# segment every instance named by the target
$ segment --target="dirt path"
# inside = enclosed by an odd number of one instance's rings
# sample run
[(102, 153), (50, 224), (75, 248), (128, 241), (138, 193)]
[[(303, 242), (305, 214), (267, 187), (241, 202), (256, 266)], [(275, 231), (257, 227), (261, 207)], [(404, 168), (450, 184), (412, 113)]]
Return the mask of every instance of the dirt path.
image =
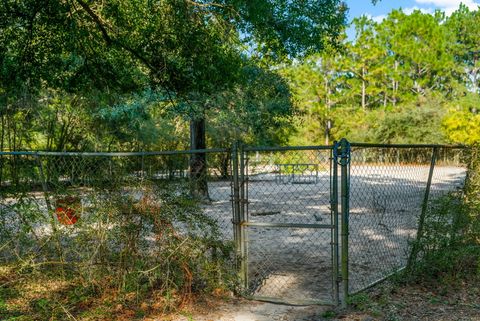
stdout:
[(208, 311), (208, 307), (202, 307), (194, 313), (184, 313), (181, 315), (165, 319), (153, 319), (156, 321), (164, 320), (179, 321), (300, 321), (325, 320), (323, 316), (329, 308), (324, 306), (294, 306), (269, 303), (255, 301), (239, 300), (234, 300), (213, 305)]
[(434, 284), (418, 284), (402, 285), (386, 282), (366, 292), (351, 298), (352, 303), (348, 310), (334, 310), (325, 306), (314, 306), (298, 307), (243, 300), (232, 300), (221, 303), (211, 302), (207, 305), (202, 304), (196, 312), (166, 319), (153, 319), (148, 321), (158, 321), (162, 320), (175, 321), (293, 321), (410, 321), (480, 321), (480, 284), (471, 278), (467, 281), (458, 280), (448, 285), (440, 283)]

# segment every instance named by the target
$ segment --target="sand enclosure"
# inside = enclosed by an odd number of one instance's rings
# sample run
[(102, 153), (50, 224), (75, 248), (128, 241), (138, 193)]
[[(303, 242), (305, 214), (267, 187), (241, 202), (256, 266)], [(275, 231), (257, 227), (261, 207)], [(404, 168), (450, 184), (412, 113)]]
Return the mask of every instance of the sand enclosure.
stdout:
[[(408, 255), (409, 243), (416, 235), (417, 224), (423, 201), (429, 169), (428, 165), (353, 165), (350, 170), (349, 263), (350, 291), (358, 290), (404, 266)], [(246, 231), (247, 240), (249, 292), (254, 296), (271, 297), (289, 301), (316, 300), (329, 301), (333, 300), (332, 275), (332, 229), (314, 228), (247, 226)], [(249, 222), (272, 223), (332, 224), (330, 206), (330, 192), (331, 178), (328, 170), (318, 173), (315, 183), (303, 184), (279, 182), (274, 173), (249, 175), (247, 185)], [(222, 181), (208, 183), (213, 203), (204, 206), (205, 212), (216, 219), (222, 229), (226, 239), (233, 239), (231, 199), (231, 183)], [(430, 196), (431, 200), (446, 192), (455, 190), (463, 185), (466, 170), (462, 167), (436, 166), (434, 172)]]
[[(414, 165), (352, 163), (350, 171), (349, 263), (350, 291), (359, 290), (405, 265), (410, 241), (415, 237), (418, 219), (424, 197), (430, 164)], [(278, 298), (285, 301), (303, 301), (310, 300), (333, 301), (333, 261), (332, 228), (246, 226), (246, 234), (248, 293), (257, 296)], [(329, 166), (316, 166), (307, 173), (296, 173), (297, 180), (279, 179), (276, 165), (272, 162), (257, 171), (250, 170), (245, 181), (248, 221), (252, 223), (311, 224), (328, 226), (333, 224), (330, 206), (332, 180)], [(233, 241), (232, 206), (232, 180), (216, 178), (208, 183), (209, 193), (212, 201), (201, 205), (204, 212), (217, 221), (224, 240)], [(432, 180), (431, 199), (462, 186), (465, 176), (465, 168), (452, 166), (436, 166)], [(6, 206), (15, 202), (15, 199), (2, 199), (3, 226), (19, 229), (20, 225), (15, 224), (14, 215)], [(35, 205), (47, 213), (43, 193), (39, 191), (32, 194)], [(38, 235), (49, 234), (47, 223), (32, 227)], [(88, 194), (88, 190), (79, 191), (79, 195)], [(83, 205), (88, 206), (88, 200), (82, 198)], [(328, 165), (328, 157), (320, 161)]]

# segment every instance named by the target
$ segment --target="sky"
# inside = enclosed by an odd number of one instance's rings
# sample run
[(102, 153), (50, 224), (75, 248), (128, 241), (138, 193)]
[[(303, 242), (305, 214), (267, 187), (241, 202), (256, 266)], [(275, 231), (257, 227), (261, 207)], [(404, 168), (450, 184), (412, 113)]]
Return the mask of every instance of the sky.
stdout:
[[(373, 5), (371, 0), (346, 0), (347, 6), (349, 7), (348, 18), (350, 23), (353, 18), (366, 15), (378, 22), (382, 20), (388, 13), (394, 9), (402, 8), (405, 13), (409, 13), (417, 9), (427, 13), (432, 13), (436, 10), (439, 9), (443, 11), (448, 15), (455, 11), (459, 6), (461, 2), (466, 5), (471, 9), (477, 9), (480, 4), (480, 0), (381, 0), (375, 5)], [(352, 27), (347, 29), (347, 34), (349, 39), (354, 38), (354, 30)]]
[(458, 8), (461, 2), (463, 3), (471, 9), (476, 9), (479, 4), (480, 6), (480, 0), (381, 0), (374, 6), (370, 0), (347, 0), (346, 2), (349, 8), (349, 19), (363, 15), (369, 15), (375, 20), (380, 21), (393, 9), (402, 8), (406, 13), (411, 12), (416, 9), (419, 9), (425, 12), (432, 13), (437, 9), (444, 11), (448, 14), (450, 14)]

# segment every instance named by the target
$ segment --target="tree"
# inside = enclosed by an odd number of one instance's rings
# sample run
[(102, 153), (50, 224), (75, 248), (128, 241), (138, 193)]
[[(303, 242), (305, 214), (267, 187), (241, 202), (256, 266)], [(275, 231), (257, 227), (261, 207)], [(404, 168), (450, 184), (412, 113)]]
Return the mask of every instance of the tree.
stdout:
[(341, 99), (339, 93), (339, 88), (341, 79), (339, 54), (332, 50), (326, 50), (322, 53), (313, 55), (306, 59), (302, 62), (285, 68), (282, 73), (289, 81), (291, 90), (297, 105), (298, 113), (295, 121), (297, 124), (298, 138), (290, 139), (290, 143), (296, 144), (329, 143), (330, 139), (330, 126), (335, 107), (336, 107)]
[[(140, 89), (143, 83), (143, 75), (148, 77), (149, 86), (162, 89), (173, 104), (184, 105), (183, 113), (190, 121), (191, 149), (202, 149), (206, 147), (205, 128), (205, 117), (208, 106), (207, 97), (212, 94), (234, 86), (242, 76), (243, 65), (249, 58), (243, 48), (247, 45), (261, 56), (279, 59), (304, 55), (323, 48), (326, 43), (335, 43), (344, 25), (346, 9), (340, 0), (290, 1), (285, 0), (229, 1), (225, 0), (216, 2), (184, 0), (164, 0), (155, 2), (146, 0), (127, 1), (123, 0), (101, 1), (79, 0), (69, 1), (49, 0), (41, 3), (34, 1), (19, 2), (12, 0), (6, 0), (0, 8), (0, 15), (5, 18), (2, 23), (2, 29), (10, 30), (2, 40), (2, 51), (8, 53), (2, 64), (22, 66), (21, 72), (14, 72), (16, 68), (7, 68), (5, 80), (17, 74), (20, 83), (28, 79), (33, 90), (43, 86), (42, 81), (47, 81), (49, 86), (60, 87), (67, 91), (100, 89), (111, 86), (123, 93)], [(193, 156), (191, 165), (193, 176), (205, 176), (205, 154), (200, 153)], [(14, 64), (8, 62), (9, 57), (17, 57)]]
[(399, 142), (411, 143), (420, 142), (440, 143), (479, 140), (476, 134), (478, 108), (473, 107), (478, 91), (478, 33), (475, 26), (479, 16), (477, 11), (470, 12), (464, 5), (449, 18), (441, 12), (428, 14), (417, 11), (407, 14), (400, 10), (394, 10), (379, 24), (364, 16), (354, 21), (357, 33), (353, 41), (343, 43), (342, 50), (325, 55), (309, 57), (306, 61), (287, 68), (285, 74), (289, 80), (292, 92), (301, 111), (301, 121), (297, 120), (298, 134), (291, 138), (290, 142), (318, 141), (327, 110), (333, 120), (334, 127), (331, 132), (334, 138), (346, 137), (355, 141), (380, 142), (386, 143)]
[(479, 75), (480, 65), (480, 10), (470, 11), (467, 6), (461, 4), (458, 10), (456, 11), (446, 20), (445, 25), (454, 34), (454, 51), (456, 63), (465, 67), (467, 71), (462, 79), (468, 89), (474, 93), (479, 93), (479, 85), (480, 79)]
[(393, 11), (383, 23), (386, 25), (385, 32), (394, 32), (389, 36), (383, 36), (390, 41), (386, 43), (390, 51), (395, 54), (397, 63), (402, 70), (403, 77), (398, 85), (398, 91), (403, 91), (403, 96), (414, 98), (420, 96), (425, 96), (429, 90), (443, 91), (445, 96), (455, 95), (456, 79), (456, 74), (461, 72), (461, 67), (455, 63), (453, 54), (452, 37), (451, 33), (444, 25), (445, 17), (444, 13), (438, 11), (432, 15), (423, 13), (417, 10), (408, 15), (400, 11)]
[[(255, 65), (245, 67), (243, 80), (233, 88), (216, 94), (211, 97), (209, 103), (212, 107), (207, 109), (207, 132), (210, 145), (227, 148), (231, 146), (232, 142), (240, 140), (247, 144), (270, 146), (275, 145), (286, 144), (293, 130), (292, 120), (296, 112), (288, 85), (282, 76), (273, 71), (266, 70)], [(223, 177), (227, 177), (230, 159), (229, 153), (220, 155), (220, 170)]]
[[(139, 59), (148, 68), (151, 80), (187, 106), (187, 116), (190, 120), (190, 149), (206, 149), (206, 129), (205, 118), (208, 105), (205, 98), (214, 93), (232, 87), (241, 77), (240, 73), (245, 59), (242, 55), (240, 33), (246, 34), (251, 46), (255, 46), (260, 54), (280, 57), (300, 55), (323, 48), (325, 43), (335, 41), (343, 26), (345, 9), (339, 1), (328, 0), (320, 1), (269, 1), (265, 0), (251, 1), (222, 1), (215, 3), (203, 1), (168, 0), (157, 3), (146, 1), (115, 1), (112, 5), (102, 6), (89, 5), (81, 0), (77, 1), (96, 25), (107, 44), (116, 45)], [(192, 177), (201, 184), (196, 188), (202, 196), (208, 198), (205, 178), (206, 174), (206, 157), (204, 153), (192, 154), (191, 165)]]
[[(374, 106), (378, 104), (379, 99), (385, 101), (381, 96), (384, 91), (383, 80), (385, 69), (384, 59), (387, 55), (387, 50), (379, 40), (376, 28), (377, 24), (365, 16), (353, 20), (356, 30), (356, 37), (354, 43), (347, 43), (347, 55), (344, 56), (342, 69), (346, 72), (344, 76), (348, 85), (350, 93), (354, 97), (360, 97), (360, 102), (361, 108), (365, 110), (369, 106)], [(358, 100), (353, 99), (354, 103)], [(358, 86), (357, 82), (361, 83)]]
[(480, 142), (480, 110), (479, 106), (480, 102), (480, 98), (477, 93), (468, 93), (468, 94), (456, 101), (449, 103), (448, 113), (443, 120), (442, 126), (446, 136), (450, 142), (464, 144), (474, 144)]

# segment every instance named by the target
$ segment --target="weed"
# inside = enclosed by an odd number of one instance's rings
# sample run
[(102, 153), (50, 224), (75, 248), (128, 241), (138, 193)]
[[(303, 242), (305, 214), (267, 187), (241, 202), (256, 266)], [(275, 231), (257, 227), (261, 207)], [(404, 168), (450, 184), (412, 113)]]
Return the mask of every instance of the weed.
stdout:
[[(91, 177), (96, 172), (89, 167), (89, 177), (79, 176), (64, 184), (61, 177), (51, 172), (59, 169), (52, 163), (45, 167), (48, 172), (48, 192), (40, 193), (28, 189), (23, 181), (19, 186), (23, 189), (15, 191), (14, 186), (9, 186), (8, 195), (1, 189), (0, 210), (0, 315), (11, 317), (19, 316), (42, 320), (63, 320), (78, 316), (99, 320), (110, 313), (140, 318), (146, 315), (152, 305), (160, 313), (170, 312), (189, 303), (197, 295), (219, 289), (225, 289), (234, 284), (231, 260), (232, 244), (222, 241), (216, 221), (204, 214), (199, 202), (191, 194), (189, 182), (185, 180), (148, 180), (119, 174), (106, 181), (99, 172), (97, 177)], [(76, 216), (77, 220), (68, 224), (57, 218), (56, 209), (51, 207), (59, 199), (76, 199), (75, 208), (70, 209), (63, 203), (64, 210)], [(100, 166), (89, 162), (86, 166)]]
[(332, 310), (328, 310), (324, 312), (323, 312), (321, 316), (324, 318), (328, 319), (332, 319), (336, 317), (337, 315), (338, 314), (334, 311)]
[(425, 219), (425, 227), (421, 237), (415, 245), (418, 250), (419, 259), (410, 271), (410, 280), (417, 280), (437, 282), (439, 280), (446, 284), (456, 284), (458, 280), (463, 278), (478, 277), (478, 272), (480, 265), (480, 181), (480, 154), (478, 148), (474, 148), (471, 153), (465, 186), (463, 190), (435, 199), (429, 207)]

